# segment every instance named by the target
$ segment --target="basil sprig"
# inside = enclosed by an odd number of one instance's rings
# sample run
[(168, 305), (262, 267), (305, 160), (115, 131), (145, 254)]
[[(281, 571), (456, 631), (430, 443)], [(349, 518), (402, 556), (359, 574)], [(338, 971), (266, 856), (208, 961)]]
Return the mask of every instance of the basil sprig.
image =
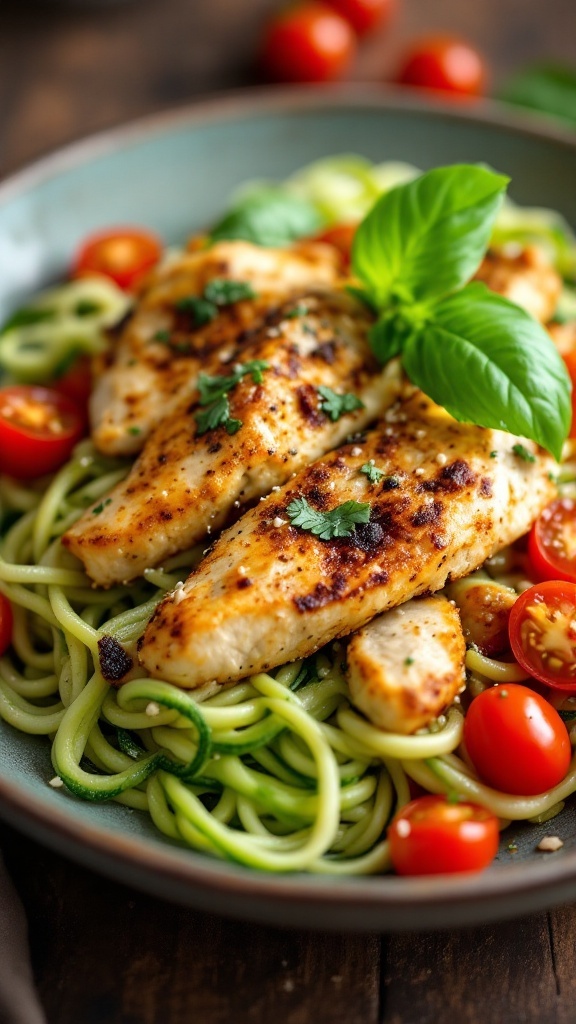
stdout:
[(562, 360), (545, 329), (525, 311), (478, 283), (467, 284), (483, 258), (509, 179), (478, 165), (456, 165), (433, 170), (383, 195), (359, 227), (353, 245), (352, 266), (364, 289), (354, 291), (380, 314), (369, 335), (376, 357), (383, 363), (399, 354), (409, 379), (457, 419), (522, 435), (539, 443), (558, 459), (571, 424), (570, 380)]

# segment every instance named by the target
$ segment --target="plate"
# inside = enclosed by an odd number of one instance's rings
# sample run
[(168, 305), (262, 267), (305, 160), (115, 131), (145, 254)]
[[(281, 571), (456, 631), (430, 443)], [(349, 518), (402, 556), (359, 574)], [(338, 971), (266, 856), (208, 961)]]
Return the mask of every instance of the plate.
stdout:
[[(141, 223), (157, 231), (169, 242), (178, 242), (216, 217), (236, 185), (250, 178), (281, 178), (318, 157), (348, 151), (377, 160), (403, 160), (424, 168), (460, 161), (483, 161), (512, 177), (511, 196), (520, 203), (553, 206), (576, 225), (576, 141), (530, 118), (510, 117), (488, 106), (469, 112), (421, 104), (388, 91), (292, 90), (221, 98), (142, 121), (72, 146), (28, 168), (0, 186), (0, 318), (38, 287), (63, 274), (76, 244), (92, 229), (115, 223)], [(512, 827), (505, 832), (499, 857), (492, 867), (479, 876), (405, 879), (390, 876), (350, 879), (309, 876), (271, 876), (207, 858), (162, 839), (146, 816), (117, 805), (90, 805), (46, 784), (53, 774), (46, 741), (18, 733), (0, 721), (0, 815), (23, 832), (94, 869), (149, 892), (202, 909), (278, 924), (370, 931), (444, 927), (474, 923), (531, 912), (576, 897), (576, 806), (567, 806), (552, 825)], [(552, 855), (534, 851), (540, 837), (551, 832), (564, 839), (564, 848)]]

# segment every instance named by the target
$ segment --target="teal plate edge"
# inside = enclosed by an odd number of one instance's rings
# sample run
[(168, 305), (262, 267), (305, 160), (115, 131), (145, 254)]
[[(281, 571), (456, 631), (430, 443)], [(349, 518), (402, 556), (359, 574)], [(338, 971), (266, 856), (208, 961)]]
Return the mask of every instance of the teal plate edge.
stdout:
[[(2, 316), (28, 291), (61, 272), (73, 243), (95, 225), (133, 220), (132, 209), (143, 210), (137, 219), (178, 240), (210, 219), (233, 186), (257, 172), (246, 173), (241, 141), (250, 149), (250, 136), (261, 144), (274, 131), (275, 151), (258, 158), (263, 175), (281, 175), (322, 154), (325, 138), (340, 137), (346, 124), (353, 144), (333, 147), (331, 152), (362, 151), (375, 158), (409, 159), (422, 166), (462, 159), (482, 159), (487, 148), (490, 162), (507, 172), (512, 164), (520, 169), (517, 200), (558, 208), (576, 224), (576, 138), (542, 119), (486, 104), (467, 110), (430, 104), (381, 88), (258, 90), (219, 96), (101, 133), (49, 155), (0, 183), (0, 259), (4, 248), (0, 302)], [(279, 925), (362, 931), (414, 930), (468, 925), (530, 913), (576, 898), (576, 809), (570, 804), (549, 826), (519, 826), (506, 832), (497, 864), (481, 875), (404, 879), (391, 876), (352, 879), (297, 875), (268, 875), (211, 859), (163, 840), (144, 815), (116, 805), (86, 805), (46, 785), (52, 773), (47, 742), (21, 734), (0, 722), (0, 816), (22, 832), (94, 870), (155, 895), (204, 910)], [(190, 171), (180, 165), (170, 179), (190, 180), (190, 211), (183, 203), (168, 215), (175, 194), (172, 188), (147, 221), (144, 209), (154, 177), (149, 166), (140, 168), (127, 217), (116, 215), (126, 207), (123, 189), (110, 194), (110, 175), (133, 170), (144, 157), (160, 162), (171, 147), (182, 160), (189, 139), (197, 138), (204, 163)], [(211, 202), (203, 202), (202, 176), (229, 147), (238, 157), (210, 178)], [(563, 849), (551, 855), (534, 852), (540, 837), (551, 832), (565, 840)], [(392, 133), (390, 153), (373, 134), (377, 126)], [(65, 197), (69, 197), (68, 224), (60, 230), (58, 220)], [(512, 838), (518, 853), (507, 851)], [(366, 145), (357, 149), (364, 132)]]

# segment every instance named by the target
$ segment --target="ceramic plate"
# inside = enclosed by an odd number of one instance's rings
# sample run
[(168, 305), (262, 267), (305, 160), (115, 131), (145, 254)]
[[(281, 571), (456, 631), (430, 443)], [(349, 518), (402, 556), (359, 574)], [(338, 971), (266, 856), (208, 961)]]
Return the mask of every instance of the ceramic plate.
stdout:
[[(73, 146), (32, 166), (0, 186), (0, 319), (33, 290), (62, 274), (78, 241), (94, 228), (115, 223), (140, 223), (156, 230), (169, 242), (178, 242), (216, 217), (233, 188), (249, 178), (281, 178), (316, 158), (342, 152), (360, 153), (374, 160), (404, 160), (424, 168), (459, 161), (483, 161), (512, 177), (511, 196), (520, 203), (552, 206), (576, 224), (576, 140), (486, 108), (472, 114), (422, 105), (391, 94), (349, 90), (345, 93), (303, 90), (222, 98), (140, 122)], [(481, 876), (402, 879), (390, 876), (356, 879), (298, 876), (270, 876), (211, 860), (162, 839), (147, 817), (115, 804), (94, 806), (48, 786), (52, 771), (46, 741), (21, 734), (0, 722), (0, 814), (16, 827), (90, 867), (155, 894), (205, 909), (275, 923), (358, 930), (380, 930), (469, 924), (532, 911), (576, 897), (576, 809), (568, 805), (551, 829), (565, 840), (563, 849), (548, 856), (534, 851), (540, 837), (550, 831), (550, 826), (519, 826), (506, 831), (498, 861)], [(519, 847), (514, 854), (506, 849), (513, 840)]]

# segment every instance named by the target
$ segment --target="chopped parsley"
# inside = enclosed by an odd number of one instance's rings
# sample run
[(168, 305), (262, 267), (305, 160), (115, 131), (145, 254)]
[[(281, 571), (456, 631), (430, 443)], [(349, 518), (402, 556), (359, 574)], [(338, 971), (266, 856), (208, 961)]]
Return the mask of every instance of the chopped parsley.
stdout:
[(95, 515), (98, 515), (102, 513), (105, 507), (112, 503), (112, 498), (108, 498), (104, 500), (99, 504), (92, 509), (92, 513)]
[(512, 452), (518, 457), (524, 461), (531, 463), (536, 462), (536, 458), (525, 446), (520, 443), (516, 443), (512, 448)]
[(322, 540), (331, 540), (338, 537), (348, 537), (354, 532), (356, 524), (365, 524), (369, 522), (371, 509), (370, 503), (361, 503), (351, 500), (337, 506), (328, 512), (319, 511), (313, 508), (303, 496), (292, 501), (285, 510), (292, 524), (317, 536)]
[(303, 304), (297, 304), (295, 307), (285, 314), (285, 319), (292, 319), (307, 315), (308, 311), (308, 307)]
[(251, 375), (255, 384), (262, 383), (263, 371), (269, 368), (269, 364), (261, 360), (253, 360), (243, 364), (239, 364), (231, 375), (223, 376), (211, 376), (200, 372), (198, 380), (199, 400), (200, 406), (205, 407), (197, 411), (196, 417), (198, 437), (223, 425), (229, 434), (237, 433), (243, 422), (230, 416), (230, 407), (227, 395), (247, 375)]
[(375, 484), (379, 483), (382, 478), (385, 474), (383, 470), (378, 469), (375, 465), (369, 462), (360, 467), (360, 472), (368, 477), (369, 482)]
[(214, 278), (205, 286), (203, 295), (205, 300), (217, 307), (224, 307), (244, 300), (256, 298), (256, 293), (249, 282), (231, 280), (222, 278)]
[(128, 433), (135, 436), (139, 435), (141, 432), (141, 428), (137, 426), (130, 426), (127, 430)]
[(194, 326), (198, 328), (206, 325), (216, 318), (218, 314), (217, 306), (213, 302), (198, 296), (188, 296), (176, 302), (175, 306), (178, 311), (188, 314), (192, 317)]
[(170, 345), (171, 340), (171, 336), (169, 330), (159, 330), (153, 335), (153, 340), (162, 344)]
[(406, 657), (404, 661), (404, 665), (407, 667), (412, 666), (410, 665), (414, 664), (414, 659), (411, 657)]
[(494, 450), (490, 452), (490, 456), (488, 456), (492, 459), (497, 458), (498, 454), (499, 453), (495, 450)]
[(176, 311), (190, 315), (194, 328), (202, 327), (213, 321), (218, 315), (219, 309), (243, 300), (256, 298), (256, 294), (249, 283), (221, 278), (214, 278), (205, 285), (202, 295), (189, 295), (175, 302)]
[(351, 393), (339, 394), (328, 387), (324, 386), (319, 386), (317, 390), (321, 397), (320, 407), (323, 412), (334, 422), (338, 420), (345, 414), (360, 409), (365, 408), (363, 402), (355, 395)]

